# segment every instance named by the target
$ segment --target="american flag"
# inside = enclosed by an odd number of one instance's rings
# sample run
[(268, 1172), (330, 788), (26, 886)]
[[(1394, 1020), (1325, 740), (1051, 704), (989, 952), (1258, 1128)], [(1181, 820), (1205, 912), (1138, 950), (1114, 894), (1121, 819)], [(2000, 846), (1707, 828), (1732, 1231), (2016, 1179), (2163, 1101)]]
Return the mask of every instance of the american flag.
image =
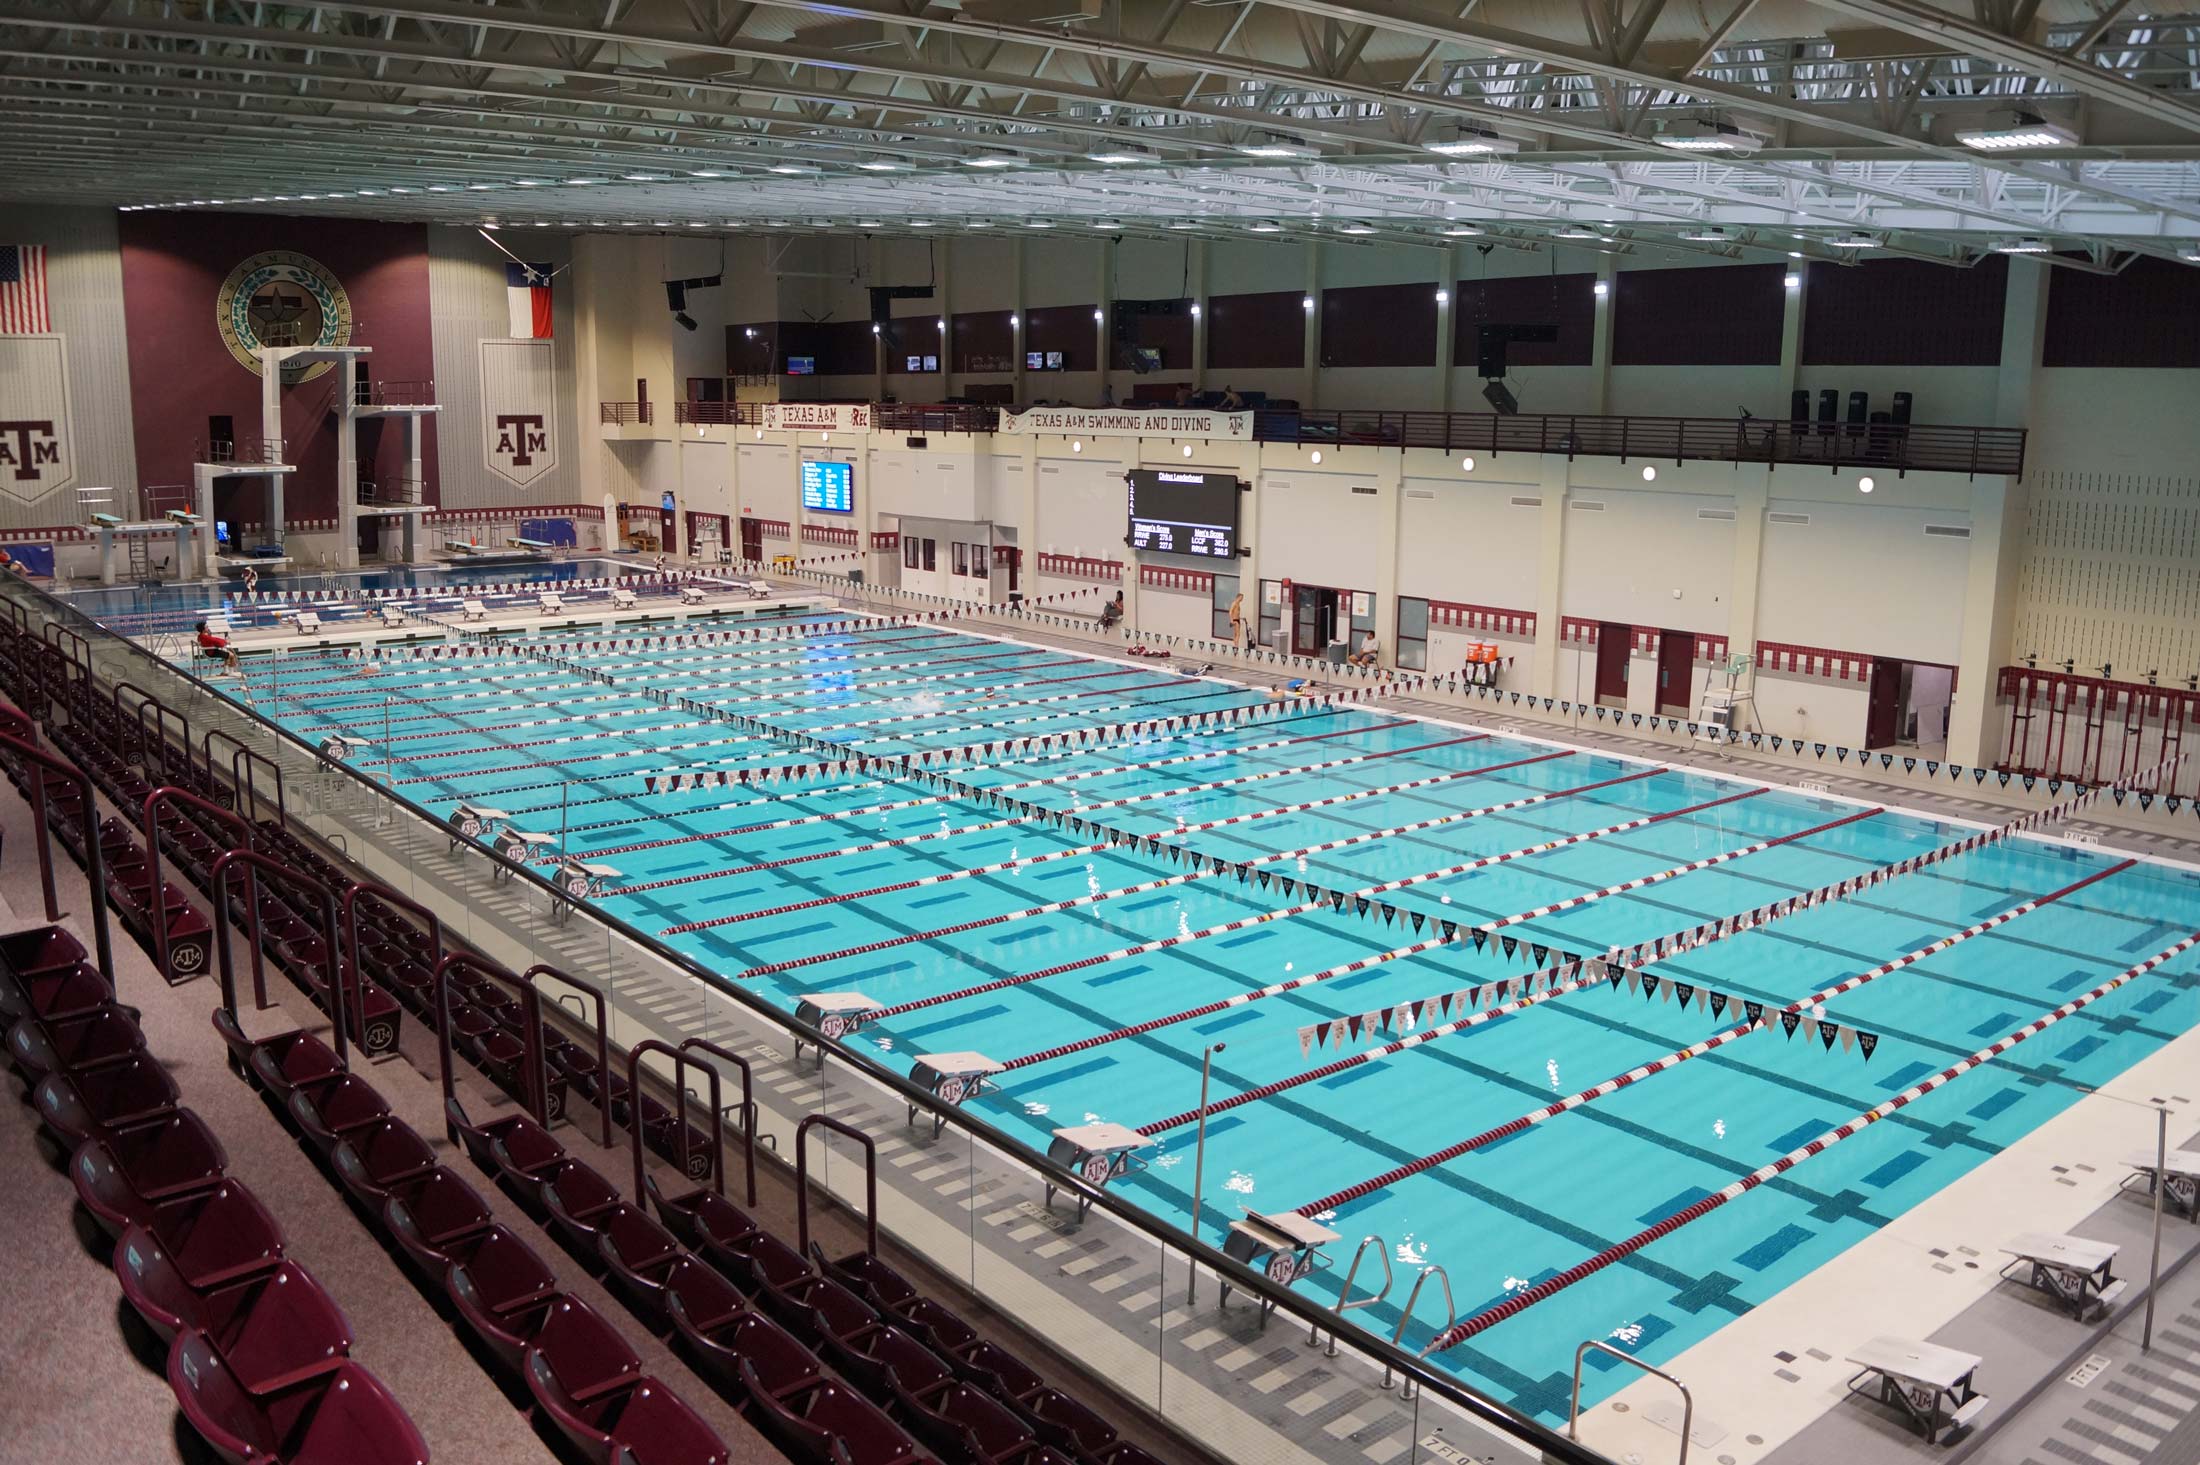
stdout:
[(40, 245), (0, 244), (0, 334), (43, 334), (51, 330), (48, 308), (45, 247)]

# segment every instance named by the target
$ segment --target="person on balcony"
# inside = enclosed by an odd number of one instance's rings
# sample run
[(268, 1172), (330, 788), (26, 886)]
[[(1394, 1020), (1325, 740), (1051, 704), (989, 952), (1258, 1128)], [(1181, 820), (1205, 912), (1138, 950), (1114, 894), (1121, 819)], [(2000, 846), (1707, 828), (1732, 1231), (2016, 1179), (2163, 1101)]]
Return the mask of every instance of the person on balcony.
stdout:
[(1218, 410), (1229, 412), (1243, 411), (1246, 405), (1242, 396), (1236, 392), (1233, 386), (1225, 384), (1222, 397), (1218, 405)]

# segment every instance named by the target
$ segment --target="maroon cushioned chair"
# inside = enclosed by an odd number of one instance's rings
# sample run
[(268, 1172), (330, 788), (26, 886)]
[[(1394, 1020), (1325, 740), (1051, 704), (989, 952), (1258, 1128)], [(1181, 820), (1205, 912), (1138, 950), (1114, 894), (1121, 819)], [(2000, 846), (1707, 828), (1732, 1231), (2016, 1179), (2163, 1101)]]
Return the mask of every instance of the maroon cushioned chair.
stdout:
[(214, 1188), (224, 1179), (227, 1157), (208, 1127), (188, 1108), (177, 1108), (154, 1119), (85, 1141), (72, 1155), (71, 1173), (79, 1198), (110, 1237), (118, 1237), (128, 1225), (150, 1223), (155, 1206), (164, 1200)]
[(318, 1089), (341, 1078), (346, 1073), (333, 1049), (322, 1038), (304, 1030), (292, 1030), (256, 1040), (245, 1037), (233, 1018), (219, 1007), (212, 1016), (215, 1027), (221, 1032), (241, 1073), (277, 1102), (287, 1104), (295, 1091)]
[(638, 1465), (716, 1465), (727, 1458), (725, 1447), (708, 1425), (660, 1381), (643, 1373), (638, 1358), (608, 1322), (576, 1299), (566, 1298), (552, 1308), (523, 1355), (524, 1373), (536, 1402), (575, 1446), (602, 1465), (625, 1465), (629, 1457)]
[(213, 1345), (228, 1372), (249, 1394), (260, 1395), (276, 1392), (339, 1366), (348, 1356), (354, 1337), (341, 1310), (309, 1273), (293, 1262), (286, 1261), (215, 1295), (220, 1305), (208, 1308), (208, 1323), (190, 1329)]
[(80, 1015), (114, 1000), (114, 992), (105, 978), (87, 960), (53, 971), (15, 979), (10, 983), (0, 983), (0, 1017), (11, 1019), (32, 1018), (44, 1021)]
[(149, 1223), (125, 1228), (112, 1259), (125, 1298), (152, 1329), (167, 1343), (183, 1325), (206, 1327), (209, 1295), (274, 1269), (283, 1259), (285, 1242), (280, 1227), (242, 1183), (230, 1179), (208, 1191), (192, 1193), (154, 1206)]
[(891, 1398), (897, 1387), (922, 1401), (936, 1400), (949, 1386), (962, 1382), (953, 1369), (906, 1330), (883, 1325), (858, 1338), (827, 1340), (827, 1353), (843, 1376), (873, 1399)]
[(132, 1009), (111, 1002), (69, 1019), (41, 1023), (24, 1018), (8, 1031), (6, 1049), (9, 1062), (33, 1082), (51, 1071), (83, 1069), (143, 1051), (146, 1042)]
[(548, 1312), (561, 1298), (555, 1275), (526, 1242), (502, 1226), (494, 1226), (474, 1243), (463, 1261), (455, 1261), (446, 1269), (445, 1286), (457, 1311), (484, 1344), (508, 1367), (518, 1372), (525, 1347), (534, 1338)]
[(72, 1148), (83, 1140), (173, 1111), (181, 1098), (165, 1067), (148, 1055), (140, 1053), (76, 1073), (49, 1073), (37, 1085), (31, 1098), (43, 1124)]
[(539, 1220), (548, 1214), (542, 1195), (543, 1182), (576, 1166), (589, 1171), (587, 1178), (576, 1173), (571, 1181), (576, 1199), (595, 1173), (583, 1163), (569, 1156), (561, 1143), (523, 1114), (490, 1137), (489, 1166), (501, 1188)]
[(494, 1178), (500, 1171), (492, 1148), (495, 1141), (504, 1140), (516, 1165), (524, 1170), (528, 1165), (542, 1166), (564, 1157), (564, 1147), (524, 1112), (515, 1112), (480, 1124), (473, 1121), (458, 1098), (444, 1100), (445, 1120), (455, 1130), (477, 1168)]
[(238, 1465), (428, 1465), (428, 1448), (408, 1417), (380, 1381), (359, 1365), (347, 1362), (268, 1396), (253, 1396), (225, 1368), (219, 1354), (204, 1334), (189, 1331), (179, 1334), (168, 1361), (168, 1380), (186, 1420), (225, 1461)]
[(326, 1156), (346, 1133), (387, 1117), (390, 1112), (387, 1101), (369, 1081), (349, 1073), (309, 1088), (294, 1089), (288, 1097), (286, 1108), (294, 1127)]
[(66, 929), (56, 926), (44, 926), (14, 933), (0, 938), (0, 970), (13, 977), (26, 977), (66, 968), (86, 958), (88, 954), (80, 941)]
[(760, 1424), (799, 1465), (917, 1465), (927, 1459), (916, 1443), (882, 1412), (842, 1385), (826, 1381), (783, 1400), (768, 1391), (746, 1359), (739, 1365), (745, 1386), (756, 1401)]
[(384, 1224), (410, 1260), (426, 1275), (440, 1280), (451, 1261), (473, 1239), (488, 1231), (496, 1223), (484, 1200), (454, 1171), (440, 1166), (410, 1180), (383, 1205)]
[(585, 1263), (595, 1265), (595, 1219), (623, 1202), (616, 1187), (583, 1161), (568, 1158), (546, 1169), (537, 1178), (536, 1189), (537, 1215), (546, 1220), (554, 1234)]
[(713, 1304), (699, 1298), (692, 1307), (688, 1293), (668, 1292), (667, 1306), (681, 1350), (701, 1375), (727, 1397), (742, 1401), (759, 1388), (778, 1401), (791, 1401), (826, 1381), (823, 1364), (807, 1348), (761, 1312), (744, 1308), (710, 1315)]
[(888, 1381), (896, 1406), (915, 1434), (947, 1459), (982, 1465), (1020, 1465), (1041, 1448), (1033, 1430), (997, 1399), (972, 1385), (955, 1382), (926, 1399), (898, 1385), (890, 1371)]
[(379, 1215), (386, 1200), (438, 1165), (435, 1151), (419, 1134), (401, 1120), (388, 1117), (347, 1132), (330, 1153), (332, 1166), (348, 1191), (368, 1212)]
[(632, 1310), (656, 1331), (662, 1332), (668, 1325), (663, 1308), (663, 1287), (674, 1265), (693, 1260), (673, 1234), (637, 1206), (621, 1204), (606, 1211), (596, 1221), (596, 1250), (612, 1286)]

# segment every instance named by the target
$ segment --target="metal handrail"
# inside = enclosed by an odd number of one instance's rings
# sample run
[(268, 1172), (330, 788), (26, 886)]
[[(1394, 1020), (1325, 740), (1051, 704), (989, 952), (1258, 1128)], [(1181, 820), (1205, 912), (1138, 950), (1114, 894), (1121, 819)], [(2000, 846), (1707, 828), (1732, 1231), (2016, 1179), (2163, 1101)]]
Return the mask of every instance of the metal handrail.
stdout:
[(1573, 1370), (1572, 1389), (1566, 1435), (1569, 1440), (1579, 1442), (1578, 1425), (1583, 1360), (1587, 1351), (1593, 1348), (1672, 1384), (1681, 1394), (1684, 1405), (1680, 1431), (1680, 1450), (1677, 1465), (1686, 1465), (1690, 1443), (1693, 1411), (1692, 1393), (1686, 1385), (1676, 1377), (1600, 1340), (1585, 1340), (1576, 1350)]
[(612, 1121), (609, 1088), (608, 1004), (602, 989), (546, 963), (537, 963), (520, 975), (532, 988), (538, 979), (546, 977), (563, 983), (592, 1000), (594, 1006), (598, 1084), (597, 1107), (599, 1111), (601, 1146), (607, 1150), (611, 1148)]
[[(210, 892), (218, 914), (213, 923), (223, 1010), (234, 1019), (236, 1012), (234, 969), (231, 953), (231, 923), (225, 914), (228, 878), (234, 866), (244, 864), (255, 885), (260, 871), (302, 887), (319, 898), (323, 918), (325, 957), (328, 972), (327, 1003), (339, 1066), (349, 1069), (349, 1046), (346, 1015), (349, 1011), (342, 958), (336, 943), (335, 898), (326, 885), (287, 867), (268, 856), (249, 849), (230, 849), (216, 858), (209, 875)], [(270, 1006), (257, 959), (257, 915), (255, 902), (255, 1008), (260, 1011)]]
[(811, 1254), (809, 1219), (809, 1192), (806, 1138), (811, 1128), (821, 1125), (863, 1146), (866, 1158), (866, 1253), (876, 1255), (878, 1248), (876, 1147), (869, 1137), (847, 1123), (827, 1114), (812, 1112), (798, 1123), (795, 1136), (797, 1178), (798, 1250), (806, 1257)]
[(214, 772), (212, 743), (218, 736), (236, 747), (231, 760), (231, 786), (241, 814), (250, 822), (254, 822), (260, 799), (250, 772), (255, 761), (269, 768), (274, 776), (274, 807), (278, 829), (288, 829), (281, 765), (224, 729), (212, 726), (201, 738), (201, 747), (205, 772), (211, 777)]
[[(250, 850), (254, 835), (253, 827), (236, 813), (186, 789), (165, 784), (149, 793), (141, 808), (148, 866), (148, 915), (153, 934), (156, 970), (172, 984), (175, 980), (169, 973), (170, 946), (163, 888), (157, 811), (165, 804), (178, 802), (201, 809), (237, 827), (243, 839), (242, 849)], [(256, 879), (248, 876), (247, 892), (255, 987), (264, 1004), (264, 974), (260, 944), (260, 920)], [(228, 919), (226, 909), (217, 901), (213, 924), (226, 927)], [(97, 839), (95, 828), (87, 842)], [(334, 931), (328, 933), (333, 949)]]
[[(1448, 1315), (1446, 1323), (1436, 1331), (1439, 1338), (1458, 1318), (1447, 1271), (1441, 1265), (1431, 1265), (1422, 1269), (1412, 1288), (1391, 1339), (1393, 1346), (1401, 1346), (1403, 1335), (1412, 1317), (1421, 1291), (1432, 1274), (1442, 1285)], [(1400, 1394), (1401, 1401), (1415, 1398), (1415, 1383), (1411, 1375), (1406, 1375)], [(1387, 1389), (1391, 1382), (1390, 1369), (1386, 1366), (1380, 1386)], [(1428, 1350), (1424, 1349), (1418, 1356), (1425, 1358)]]
[[(1349, 1310), (1377, 1305), (1386, 1298), (1395, 1281), (1387, 1244), (1381, 1237), (1371, 1234), (1362, 1238), (1354, 1252), (1343, 1281), (1333, 1312), (1340, 1315)], [(1356, 1302), (1348, 1300), (1362, 1257), (1370, 1245), (1377, 1247), (1377, 1254), (1385, 1272), (1382, 1289)], [(1331, 1358), (1339, 1356), (1337, 1329), (1332, 1327), (1330, 1342), (1323, 1356)], [(1318, 1343), (1320, 1329), (1318, 1321), (1309, 1331), (1308, 1346)]]
[[(539, 992), (529, 983), (492, 961), (463, 950), (443, 954), (434, 966), (432, 984), (434, 994), (442, 1095), (446, 1103), (456, 1097), (449, 996), (450, 982), (456, 972), (463, 969), (510, 987), (521, 999), (527, 1034), (523, 1104), (537, 1124), (547, 1129), (546, 1064)], [(460, 1136), (446, 1106), (446, 1133), (455, 1143)]]
[(0, 749), (8, 750), (31, 763), (34, 840), (37, 846), (47, 920), (61, 919), (53, 873), (45, 778), (51, 772), (74, 784), (81, 793), (86, 866), (97, 963), (112, 990), (115, 973), (106, 899), (104, 855), (99, 842), (96, 796), (90, 777), (83, 770), (14, 735), (0, 731)]
[(364, 968), (360, 960), (356, 903), (359, 896), (364, 894), (403, 910), (426, 922), (434, 961), (440, 961), (443, 946), (442, 923), (432, 910), (376, 882), (363, 880), (347, 884), (339, 899), (339, 912), (345, 939), (344, 949), (349, 951), (358, 983), (359, 1010), (357, 1017), (363, 1036), (365, 1029), (364, 1000)]
[[(759, 1110), (753, 1098), (753, 1070), (748, 1061), (720, 1045), (699, 1037), (689, 1037), (679, 1044), (678, 1051), (683, 1054), (693, 1050), (702, 1052), (734, 1065), (740, 1074), (742, 1086), (741, 1110), (744, 1149), (746, 1200), (752, 1210), (757, 1204), (755, 1149)], [(721, 1150), (719, 1190), (723, 1194), (723, 1167)]]
[(687, 1091), (682, 1077), (689, 1066), (703, 1070), (710, 1088), (711, 1132), (710, 1172), (716, 1194), (724, 1194), (723, 1118), (718, 1070), (695, 1059), (662, 1040), (651, 1038), (634, 1045), (628, 1052), (627, 1095), (636, 1205), (646, 1208), (645, 1171), (645, 1147), (643, 1141), (643, 1108), (640, 1090), (640, 1067), (643, 1054), (656, 1051), (673, 1060), (676, 1119), (681, 1135), (680, 1170), (689, 1179), (700, 1179), (692, 1172), (691, 1133), (687, 1118)]
[[(984, 1138), (988, 1146), (1034, 1176), (1048, 1177), (1136, 1235), (1197, 1257), (1197, 1264), (1300, 1321), (1314, 1321), (1318, 1304), (1224, 1254), (1218, 1247), (1186, 1236), (1127, 1201), (1058, 1168), (1008, 1130), (984, 1125), (864, 1053), (844, 1047), (841, 1054), (897, 1099)], [(1560, 1433), (1434, 1369), (1373, 1333), (1358, 1344), (1370, 1357), (1435, 1389), (1449, 1404), (1569, 1465), (1610, 1465), (1601, 1456), (1575, 1445)], [(671, 949), (628, 922), (592, 906), (582, 908), (586, 919), (646, 951), (671, 968), (700, 981), (757, 1020), (811, 1045), (823, 1045), (824, 1034), (754, 993), (724, 979), (692, 957)], [(43, 614), (70, 617), (140, 656), (148, 654), (36, 584), (0, 579), (0, 602), (12, 585), (41, 604)], [(384, 788), (347, 764), (323, 771), (359, 781), (363, 789), (383, 796), (434, 834), (448, 834), (446, 823), (400, 794)], [(240, 705), (240, 713), (258, 722), (270, 739), (302, 759), (317, 759), (316, 749), (295, 733)], [(506, 877), (530, 883), (549, 898), (558, 896), (555, 887), (540, 873), (482, 848), (475, 853), (503, 870)], [(213, 698), (225, 694), (184, 667), (167, 663), (161, 670)]]
[[(118, 720), (125, 716), (123, 698), (124, 692), (133, 693), (140, 699), (135, 710), (139, 738), (138, 755), (140, 763), (150, 764), (152, 742), (156, 740), (160, 743), (160, 776), (168, 776), (173, 747), (166, 735), (167, 719), (173, 717), (182, 729), (182, 750), (188, 765), (191, 743), (188, 719), (180, 712), (170, 707), (156, 695), (132, 682), (126, 680), (117, 682), (110, 691), (110, 700)], [(154, 709), (152, 730), (145, 727), (147, 708)]]

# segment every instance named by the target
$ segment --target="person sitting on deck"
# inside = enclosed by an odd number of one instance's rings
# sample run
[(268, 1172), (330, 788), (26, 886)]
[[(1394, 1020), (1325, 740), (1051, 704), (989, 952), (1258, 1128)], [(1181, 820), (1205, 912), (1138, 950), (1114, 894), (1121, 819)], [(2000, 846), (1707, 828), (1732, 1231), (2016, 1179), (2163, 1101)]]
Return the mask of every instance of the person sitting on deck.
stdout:
[(1121, 623), (1125, 615), (1125, 606), (1122, 592), (1118, 591), (1112, 600), (1104, 605), (1099, 617), (1099, 624), (1102, 630), (1110, 629)]
[(1368, 632), (1360, 650), (1349, 655), (1347, 659), (1351, 665), (1372, 667), (1378, 663), (1380, 648), (1378, 638), (1374, 631)]
[(233, 672), (238, 670), (237, 654), (226, 638), (213, 632), (206, 621), (202, 619), (196, 623), (196, 641), (201, 656), (223, 660), (225, 670)]

